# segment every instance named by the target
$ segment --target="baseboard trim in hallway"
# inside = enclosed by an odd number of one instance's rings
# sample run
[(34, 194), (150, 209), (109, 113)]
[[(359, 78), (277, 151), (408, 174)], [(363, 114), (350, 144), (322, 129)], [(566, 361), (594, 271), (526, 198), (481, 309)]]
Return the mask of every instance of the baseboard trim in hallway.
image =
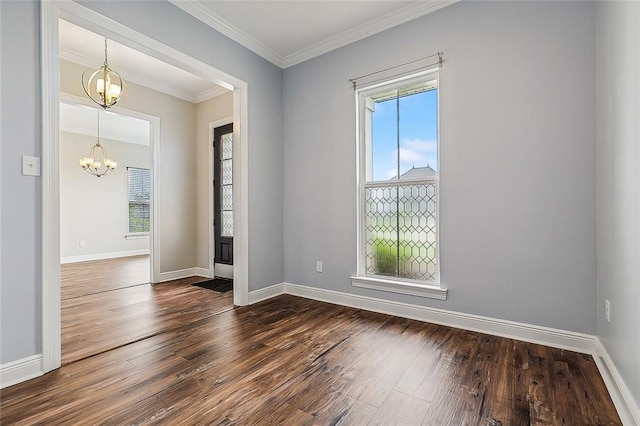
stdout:
[(43, 375), (42, 354), (38, 354), (0, 365), (0, 389)]

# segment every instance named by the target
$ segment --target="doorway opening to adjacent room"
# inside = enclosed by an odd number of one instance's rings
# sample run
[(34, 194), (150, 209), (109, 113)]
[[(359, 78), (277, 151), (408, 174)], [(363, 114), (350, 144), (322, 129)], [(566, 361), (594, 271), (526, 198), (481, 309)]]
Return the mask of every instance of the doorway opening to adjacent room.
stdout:
[[(43, 136), (42, 162), (43, 166), (43, 228), (42, 333), (43, 371), (48, 372), (61, 366), (61, 300), (60, 265), (61, 256), (60, 153), (60, 52), (58, 43), (60, 19), (107, 38), (115, 43), (137, 50), (152, 58), (212, 82), (231, 94), (233, 101), (232, 114), (234, 126), (233, 167), (234, 182), (233, 201), (234, 244), (233, 248), (234, 268), (233, 303), (237, 305), (248, 304), (248, 224), (247, 117), (248, 88), (245, 82), (103, 16), (79, 4), (72, 2), (44, 2), (42, 6), (42, 25), (41, 40), (42, 50)], [(182, 269), (172, 265), (172, 244), (166, 242), (165, 233), (175, 230), (169, 217), (163, 215), (160, 201), (172, 183), (172, 167), (168, 166), (163, 169), (163, 158), (154, 149), (151, 184), (156, 196), (150, 198), (150, 224), (151, 280), (157, 282), (175, 279), (187, 275), (213, 275), (213, 264), (210, 269), (197, 267)], [(162, 153), (171, 152), (169, 144)], [(192, 244), (199, 244), (192, 238)]]

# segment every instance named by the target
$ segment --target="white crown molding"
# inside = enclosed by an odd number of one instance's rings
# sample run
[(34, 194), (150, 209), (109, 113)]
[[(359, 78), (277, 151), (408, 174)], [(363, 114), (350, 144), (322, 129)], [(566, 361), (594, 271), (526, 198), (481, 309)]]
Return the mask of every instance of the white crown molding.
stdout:
[(388, 29), (410, 21), (422, 16), (458, 2), (459, 0), (436, 0), (434, 1), (418, 1), (397, 10), (376, 20), (368, 22), (344, 32), (333, 36), (288, 55), (284, 58), (283, 65), (284, 69), (303, 62), (378, 33)]
[(416, 1), (376, 20), (371, 21), (316, 43), (283, 57), (261, 42), (238, 28), (206, 7), (202, 5), (196, 0), (169, 0), (172, 4), (193, 16), (207, 25), (281, 68), (287, 68), (380, 32), (461, 1), (454, 0)]
[(199, 103), (210, 99), (230, 92), (230, 91), (220, 86), (215, 86), (215, 87), (208, 89), (196, 94), (195, 98), (195, 103)]
[[(125, 68), (119, 68), (120, 73), (126, 81), (166, 94), (170, 95), (182, 100), (193, 103), (198, 103), (220, 95), (228, 91), (220, 86), (216, 86), (194, 94), (171, 85), (166, 84), (149, 78), (141, 74)], [(92, 69), (96, 67), (96, 61), (92, 58), (70, 50), (60, 50), (59, 55), (61, 59)]]
[(283, 68), (283, 57), (261, 42), (249, 35), (199, 3), (197, 0), (169, 0), (172, 4), (219, 32), (281, 68)]

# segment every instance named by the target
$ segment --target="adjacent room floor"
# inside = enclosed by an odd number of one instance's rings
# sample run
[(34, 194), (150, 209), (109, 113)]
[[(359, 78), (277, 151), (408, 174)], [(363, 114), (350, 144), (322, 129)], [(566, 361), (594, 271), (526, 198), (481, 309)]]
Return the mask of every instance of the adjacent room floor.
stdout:
[[(3, 390), (1, 401), (2, 423), (47, 424), (83, 423), (142, 424), (161, 422), (169, 424), (369, 424), (440, 425), (621, 424), (591, 356), (533, 344), (284, 295), (248, 307), (221, 308), (229, 296), (192, 286), (184, 280), (148, 287), (143, 305), (115, 308), (125, 331), (140, 321), (156, 323), (151, 336), (66, 365), (46, 375)], [(105, 329), (92, 332), (98, 342)], [(150, 312), (147, 320), (140, 311)]]
[(165, 284), (150, 285), (149, 255), (103, 260), (61, 265), (61, 279), (62, 361), (63, 365), (184, 326), (233, 308), (232, 292), (220, 293), (195, 287), (190, 283), (207, 280), (201, 277), (188, 278)]

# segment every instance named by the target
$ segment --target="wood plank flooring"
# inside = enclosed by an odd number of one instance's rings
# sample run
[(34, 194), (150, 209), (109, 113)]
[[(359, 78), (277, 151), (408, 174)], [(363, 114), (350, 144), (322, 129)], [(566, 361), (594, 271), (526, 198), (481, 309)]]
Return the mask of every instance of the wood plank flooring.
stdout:
[(233, 308), (232, 292), (219, 293), (189, 285), (195, 282), (208, 280), (199, 276), (155, 285), (149, 284), (149, 255), (92, 261), (61, 265), (61, 283), (62, 361), (63, 365), (161, 333), (167, 332)]
[(140, 284), (150, 283), (150, 255), (135, 256), (65, 264), (61, 264), (61, 296), (62, 300), (128, 287)]
[[(1, 424), (240, 424), (333, 425), (337, 424), (466, 425), (572, 425), (621, 424), (592, 357), (582, 354), (284, 295), (247, 307), (238, 307), (179, 325), (181, 313), (174, 317), (166, 331), (67, 365), (40, 378), (1, 390)], [(165, 306), (188, 315), (194, 302), (197, 310), (206, 309), (206, 293), (191, 294), (185, 281), (160, 285), (153, 294), (173, 293), (175, 297), (165, 303), (185, 307)]]

